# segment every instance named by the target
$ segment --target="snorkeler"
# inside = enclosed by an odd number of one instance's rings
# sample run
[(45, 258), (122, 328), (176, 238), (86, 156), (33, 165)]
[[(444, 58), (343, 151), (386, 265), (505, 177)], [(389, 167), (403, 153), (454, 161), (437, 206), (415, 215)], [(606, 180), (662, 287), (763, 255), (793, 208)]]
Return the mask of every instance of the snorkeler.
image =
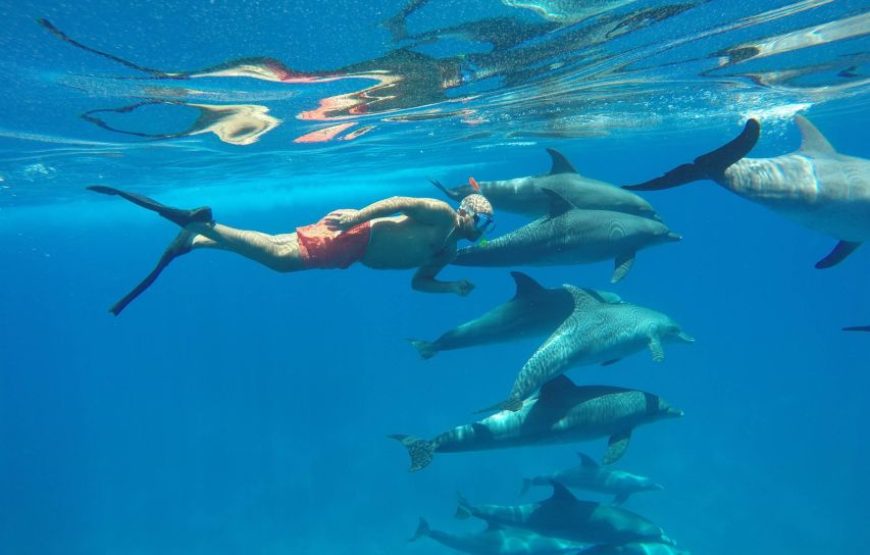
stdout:
[(412, 280), (412, 288), (423, 292), (467, 295), (475, 287), (468, 280), (440, 281), (434, 278), (455, 256), (459, 239), (477, 241), (493, 222), (493, 208), (484, 196), (477, 194), (466, 195), (456, 211), (443, 201), (428, 198), (394, 197), (376, 202), (360, 210), (345, 209), (333, 211), (314, 224), (296, 228), (294, 233), (271, 235), (263, 232), (237, 229), (214, 222), (211, 209), (207, 207), (187, 210), (165, 206), (147, 197), (96, 184), (87, 188), (99, 193), (118, 196), (155, 212), (183, 228), (165, 251), (152, 271), (133, 290), (111, 307), (110, 311), (116, 316), (131, 302), (149, 287), (172, 260), (197, 248), (211, 248), (232, 251), (280, 272), (290, 272), (312, 269), (346, 268), (357, 262), (376, 269), (417, 269)]

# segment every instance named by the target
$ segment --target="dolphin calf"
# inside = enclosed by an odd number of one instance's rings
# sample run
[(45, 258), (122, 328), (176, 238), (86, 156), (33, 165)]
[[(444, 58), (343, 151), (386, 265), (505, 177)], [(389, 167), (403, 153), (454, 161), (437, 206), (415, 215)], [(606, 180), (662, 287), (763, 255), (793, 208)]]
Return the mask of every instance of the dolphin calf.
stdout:
[(428, 537), (452, 549), (477, 555), (557, 555), (565, 553), (575, 553), (586, 544), (578, 542), (545, 536), (523, 529), (502, 526), (496, 523), (488, 523), (488, 527), (483, 531), (472, 534), (457, 535), (431, 529), (426, 519), (420, 518), (418, 527), (414, 535), (409, 541), (415, 541), (422, 537)]
[(760, 126), (756, 120), (750, 118), (741, 134), (725, 146), (695, 159), (693, 163), (682, 165), (653, 180), (624, 188), (631, 190), (660, 190), (703, 179), (710, 179), (739, 196), (762, 205), (807, 227), (839, 239), (833, 250), (816, 264), (816, 268), (829, 268), (841, 262), (870, 238), (870, 160), (838, 154), (824, 136), (804, 117), (796, 116), (795, 120), (803, 139), (798, 151), (772, 158), (743, 158), (754, 146), (759, 136)]
[(623, 544), (633, 542), (673, 543), (664, 533), (662, 529), (645, 518), (625, 509), (595, 502), (578, 500), (566, 487), (553, 481), (553, 496), (541, 502), (514, 506), (484, 505), (473, 506), (460, 499), (456, 517), (463, 518), (473, 516), (493, 523), (525, 529), (544, 535), (582, 542), (606, 544)]
[(609, 437), (609, 448), (603, 460), (608, 463), (616, 461), (626, 450), (633, 429), (640, 425), (683, 415), (682, 411), (671, 406), (658, 396), (641, 391), (607, 386), (577, 386), (565, 376), (560, 376), (543, 386), (538, 394), (524, 401), (520, 410), (499, 412), (474, 423), (462, 425), (440, 434), (430, 441), (406, 435), (390, 435), (405, 446), (411, 459), (410, 471), (418, 471), (430, 464), (435, 453), (476, 451), (514, 447), (563, 443)]
[(631, 542), (623, 544), (603, 544), (592, 546), (580, 551), (577, 555), (690, 555), (689, 552), (678, 548), (670, 544), (655, 542)]
[[(519, 272), (510, 272), (516, 284), (516, 292), (513, 298), (478, 317), (444, 333), (433, 342), (413, 339), (409, 340), (425, 360), (442, 351), (509, 341), (524, 337), (550, 334), (574, 311), (574, 296), (566, 287), (545, 288), (526, 274)], [(611, 302), (617, 303), (622, 300), (614, 293), (597, 292)]]
[(459, 249), (452, 264), (463, 266), (506, 266), (533, 265), (537, 266), (587, 263), (615, 259), (615, 268), (610, 281), (616, 282), (622, 279), (632, 267), (637, 250), (658, 244), (677, 241), (681, 238), (660, 221), (631, 214), (606, 210), (593, 210), (579, 209), (557, 193), (544, 189), (550, 199), (549, 214), (483, 245), (476, 245)]
[(667, 315), (653, 310), (628, 303), (615, 304), (604, 301), (593, 291), (565, 285), (575, 298), (575, 310), (535, 352), (520, 370), (507, 400), (492, 408), (518, 410), (522, 405), (522, 401), (544, 384), (574, 366), (597, 364), (610, 364), (641, 350), (648, 348), (654, 361), (659, 362), (664, 360), (663, 341), (694, 342), (693, 338), (684, 332), (678, 324)]
[[(549, 215), (550, 200), (544, 190), (553, 191), (578, 208), (617, 211), (649, 218), (657, 218), (654, 208), (642, 197), (616, 186), (580, 175), (569, 161), (561, 153), (548, 147), (547, 151), (553, 161), (550, 173), (539, 176), (527, 176), (504, 180), (479, 182), (480, 193), (486, 196), (496, 210), (521, 214), (534, 217)], [(455, 201), (460, 201), (466, 196), (476, 191), (470, 185), (464, 185), (448, 189), (437, 181), (432, 180), (433, 184)]]
[(648, 491), (660, 491), (665, 488), (649, 478), (614, 469), (601, 466), (589, 456), (583, 453), (578, 453), (581, 460), (580, 465), (548, 475), (524, 479), (521, 493), (525, 493), (532, 485), (550, 485), (554, 480), (568, 487), (615, 495), (614, 503), (619, 504), (624, 503), (632, 493)]

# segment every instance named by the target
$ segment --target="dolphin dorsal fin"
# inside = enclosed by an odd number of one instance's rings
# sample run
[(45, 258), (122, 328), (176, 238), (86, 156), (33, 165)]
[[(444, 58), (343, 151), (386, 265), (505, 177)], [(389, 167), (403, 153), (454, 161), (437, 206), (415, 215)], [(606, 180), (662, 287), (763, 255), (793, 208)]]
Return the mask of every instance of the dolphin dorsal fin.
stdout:
[(555, 501), (558, 502), (565, 502), (563, 501), (577, 502), (577, 498), (568, 490), (566, 486), (559, 482), (551, 479), (550, 483), (553, 488), (553, 495), (546, 501), (551, 502)]
[(546, 149), (552, 160), (552, 166), (549, 175), (553, 175), (565, 173), (578, 173), (571, 163), (567, 159), (565, 156), (556, 150), (551, 148)]
[(593, 459), (589, 456), (582, 452), (578, 452), (578, 456), (580, 457), (581, 461), (581, 466), (585, 468), (598, 468), (599, 464)]
[(553, 400), (562, 398), (567, 394), (573, 393), (576, 388), (576, 386), (568, 377), (562, 374), (542, 385), (540, 389), (539, 397), (541, 401), (552, 402)]
[(548, 196), (549, 200), (549, 217), (552, 218), (559, 216), (576, 207), (562, 196), (551, 189), (541, 188), (540, 190)]
[(809, 120), (802, 116), (796, 115), (795, 121), (799, 128), (802, 139), (800, 150), (805, 151), (832, 154), (836, 153), (835, 149), (822, 134)]
[(516, 284), (516, 289), (515, 298), (531, 295), (539, 292), (545, 289), (540, 284), (525, 273), (516, 271), (512, 271), (511, 274)]

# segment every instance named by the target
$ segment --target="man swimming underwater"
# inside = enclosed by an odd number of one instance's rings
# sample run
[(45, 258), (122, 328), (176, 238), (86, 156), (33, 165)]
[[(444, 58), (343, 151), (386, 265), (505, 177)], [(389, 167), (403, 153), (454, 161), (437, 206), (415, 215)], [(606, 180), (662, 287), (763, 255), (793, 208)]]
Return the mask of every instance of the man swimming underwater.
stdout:
[(165, 206), (147, 197), (104, 186), (96, 185), (87, 188), (99, 193), (119, 196), (135, 204), (153, 211), (183, 228), (170, 244), (150, 274), (128, 294), (110, 308), (115, 316), (153, 283), (165, 267), (177, 257), (199, 248), (211, 248), (232, 251), (280, 272), (291, 272), (310, 269), (347, 268), (356, 261), (374, 269), (403, 269), (418, 268), (412, 279), (413, 290), (434, 293), (453, 293), (465, 296), (475, 287), (468, 280), (440, 281), (434, 278), (455, 256), (457, 243), (461, 238), (476, 242), (493, 222), (492, 205), (481, 194), (472, 194), (465, 197), (456, 211), (443, 201), (428, 198), (394, 197), (376, 202), (360, 210), (344, 209), (331, 212), (316, 223), (297, 228), (294, 233), (271, 235), (263, 232), (238, 229), (214, 222), (211, 209), (207, 207), (187, 210)]

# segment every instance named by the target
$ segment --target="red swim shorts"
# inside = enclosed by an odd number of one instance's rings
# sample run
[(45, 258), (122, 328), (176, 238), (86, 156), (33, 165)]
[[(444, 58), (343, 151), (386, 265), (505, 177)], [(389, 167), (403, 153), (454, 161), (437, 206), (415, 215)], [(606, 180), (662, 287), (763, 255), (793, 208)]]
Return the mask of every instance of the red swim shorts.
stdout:
[(322, 219), (316, 223), (296, 229), (300, 254), (306, 268), (333, 269), (339, 268), (344, 269), (363, 258), (368, 245), (371, 233), (371, 222), (364, 222), (343, 231), (330, 230)]

